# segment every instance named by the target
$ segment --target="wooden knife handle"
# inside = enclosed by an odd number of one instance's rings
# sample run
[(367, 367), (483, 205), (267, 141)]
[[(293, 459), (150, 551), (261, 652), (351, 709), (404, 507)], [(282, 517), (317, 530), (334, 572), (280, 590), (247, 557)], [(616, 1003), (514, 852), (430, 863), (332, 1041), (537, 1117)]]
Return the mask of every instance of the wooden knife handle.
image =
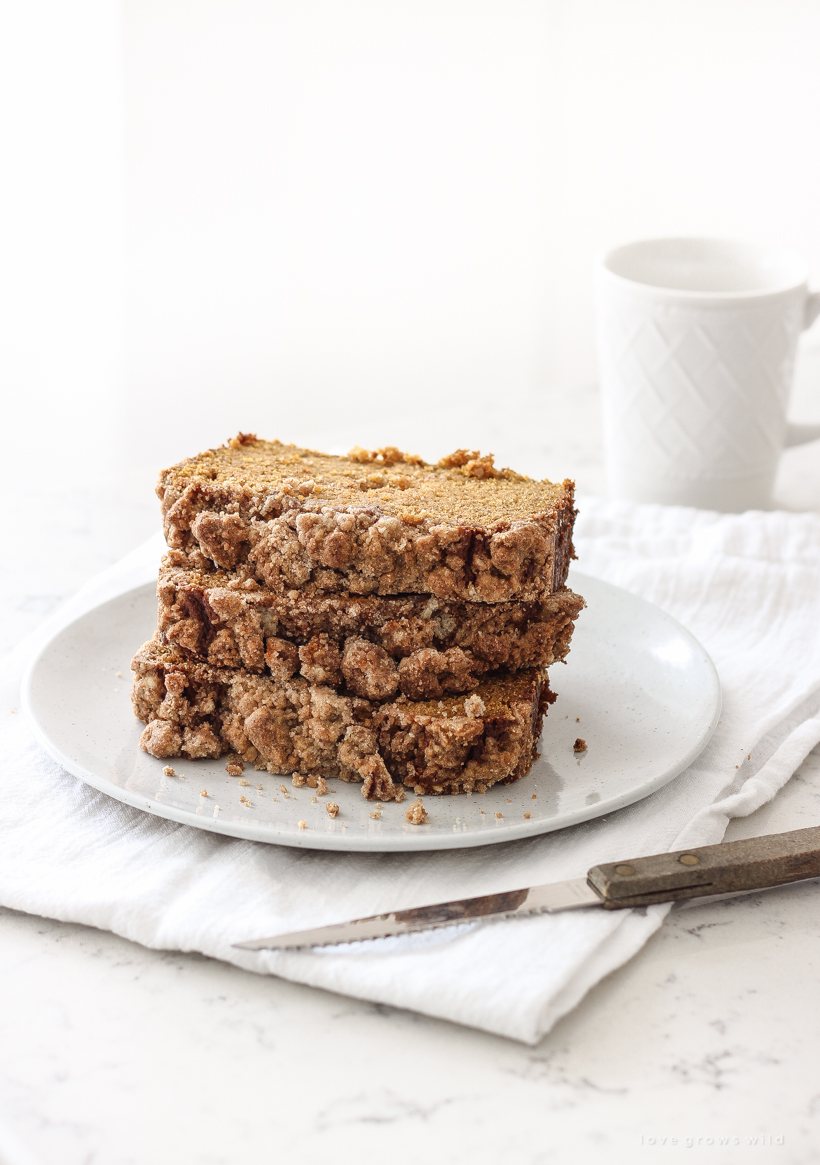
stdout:
[(688, 898), (766, 888), (814, 877), (820, 877), (820, 826), (805, 829), (595, 866), (587, 874), (588, 883), (601, 897), (606, 908), (616, 909)]

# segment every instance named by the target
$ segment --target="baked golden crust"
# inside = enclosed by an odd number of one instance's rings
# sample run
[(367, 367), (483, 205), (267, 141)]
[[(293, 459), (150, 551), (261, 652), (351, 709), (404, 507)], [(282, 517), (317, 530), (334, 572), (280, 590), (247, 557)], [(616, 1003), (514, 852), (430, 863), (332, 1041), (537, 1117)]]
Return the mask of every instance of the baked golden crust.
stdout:
[(309, 584), (317, 589), (362, 595), (420, 593), (442, 598), (491, 603), (533, 598), (563, 587), (572, 555), (573, 483), (540, 482), (494, 466), (492, 457), (461, 450), (433, 465), (391, 448), (372, 453), (355, 448), (348, 457), (337, 457), (241, 434), (225, 446), (207, 451), (162, 472), (157, 486), (168, 546), (187, 553), (191, 567), (208, 560), (225, 570), (248, 563), (258, 581), (272, 589), (297, 589)]
[(312, 684), (300, 676), (284, 680), (195, 661), (154, 639), (142, 647), (131, 664), (135, 674), (132, 696), (136, 716), (147, 723), (139, 745), (155, 757), (217, 757), (226, 753), (279, 774), (295, 772), (316, 777), (336, 776), (348, 781), (362, 781), (362, 795), (371, 800), (402, 800), (405, 785), (419, 793), (480, 792), (498, 782), (510, 783), (529, 772), (547, 704), (553, 701), (545, 672), (538, 670), (484, 677), (472, 695), (414, 702), (402, 697), (384, 702), (343, 694), (326, 685)]
[(217, 569), (191, 570), (173, 563), (185, 556), (173, 551), (163, 560), (158, 583), (158, 628), (161, 638), (182, 652), (220, 666), (244, 667), (253, 672), (269, 671), (283, 679), (297, 673), (314, 683), (351, 687), (355, 694), (377, 699), (375, 688), (381, 684), (383, 699), (400, 691), (412, 699), (439, 698), (444, 694), (470, 691), (483, 674), (499, 669), (543, 668), (567, 656), (575, 619), (585, 602), (567, 588), (532, 600), (491, 605), (442, 600), (426, 595), (380, 596), (348, 596), (320, 591), (312, 587), (282, 591), (260, 586), (246, 567), (229, 572)]

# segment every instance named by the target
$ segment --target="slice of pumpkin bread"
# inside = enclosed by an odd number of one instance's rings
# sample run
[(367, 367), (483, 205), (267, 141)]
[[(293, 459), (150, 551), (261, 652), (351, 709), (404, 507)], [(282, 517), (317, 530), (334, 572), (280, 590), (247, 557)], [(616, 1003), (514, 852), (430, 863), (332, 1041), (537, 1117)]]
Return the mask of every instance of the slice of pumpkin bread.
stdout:
[(172, 550), (163, 561), (158, 582), (158, 628), (160, 640), (174, 645), (182, 653), (220, 666), (239, 667), (285, 680), (298, 673), (311, 682), (346, 688), (366, 698), (389, 698), (401, 692), (415, 701), (473, 689), (483, 674), (499, 669), (544, 668), (567, 655), (575, 619), (585, 603), (568, 588), (531, 600), (494, 604), (469, 603), (423, 595), (383, 596), (342, 595), (320, 591), (309, 585), (298, 589), (272, 590), (257, 583), (247, 563), (233, 571), (190, 569), (173, 563), (186, 557)]
[(139, 745), (154, 757), (217, 757), (226, 754), (278, 774), (299, 773), (307, 777), (335, 777), (362, 784), (362, 795), (371, 800), (402, 800), (405, 785), (418, 793), (481, 792), (497, 782), (510, 783), (525, 775), (532, 765), (546, 707), (553, 699), (545, 671), (534, 670), (485, 676), (471, 695), (412, 702), (403, 696), (382, 703), (293, 676), (285, 681), (235, 668), (222, 668), (190, 659), (155, 639), (144, 645), (131, 663), (135, 674), (132, 695), (135, 714), (147, 724)]
[(492, 456), (461, 450), (432, 465), (391, 447), (371, 452), (356, 448), (346, 457), (333, 456), (241, 433), (229, 443), (183, 461), (160, 474), (157, 491), (161, 501), (166, 540), (171, 548), (185, 552), (192, 568), (209, 562), (226, 571), (246, 563), (256, 581), (274, 590), (301, 589), (310, 583), (314, 589), (360, 595), (433, 594), (439, 599), (491, 603), (534, 599), (563, 588), (573, 551), (571, 536), (574, 519), (573, 482), (538, 481), (494, 466)]

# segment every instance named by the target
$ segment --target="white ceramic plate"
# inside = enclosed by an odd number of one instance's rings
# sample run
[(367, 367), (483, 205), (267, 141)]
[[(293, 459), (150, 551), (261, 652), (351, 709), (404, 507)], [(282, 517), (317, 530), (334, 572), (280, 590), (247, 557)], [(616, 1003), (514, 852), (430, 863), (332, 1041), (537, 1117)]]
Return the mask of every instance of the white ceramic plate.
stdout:
[[(181, 777), (164, 777), (164, 764), (137, 748), (142, 727), (131, 712), (129, 662), (137, 647), (152, 635), (156, 619), (155, 587), (147, 584), (99, 606), (56, 634), (33, 663), (24, 686), (24, 702), (43, 747), (69, 772), (112, 797), (159, 816), (231, 836), (308, 848), (387, 851), (477, 846), (548, 832), (609, 813), (647, 796), (681, 773), (703, 749), (717, 725), (721, 703), (718, 677), (710, 658), (692, 635), (659, 609), (621, 589), (576, 573), (570, 585), (587, 599), (588, 608), (579, 617), (567, 663), (551, 668), (551, 685), (559, 695), (545, 722), (540, 756), (527, 777), (509, 786), (496, 786), (483, 795), (425, 797), (430, 824), (415, 827), (404, 820), (408, 802), (384, 805), (380, 820), (370, 817), (374, 807), (362, 799), (359, 785), (331, 780), (329, 795), (314, 802), (315, 790), (293, 788), (290, 779), (245, 768), (246, 787), (225, 772), (225, 760), (170, 761)], [(322, 802), (333, 799), (341, 806), (339, 816), (330, 820)], [(578, 736), (587, 742), (587, 751), (576, 756), (572, 745)], [(240, 795), (250, 798), (250, 809), (240, 804)]]

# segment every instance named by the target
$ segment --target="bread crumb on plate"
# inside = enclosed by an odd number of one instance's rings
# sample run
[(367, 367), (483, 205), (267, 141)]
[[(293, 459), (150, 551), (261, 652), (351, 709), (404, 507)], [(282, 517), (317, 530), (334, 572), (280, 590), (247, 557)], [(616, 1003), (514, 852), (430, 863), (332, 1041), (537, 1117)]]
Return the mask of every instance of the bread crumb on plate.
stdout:
[(421, 800), (417, 798), (406, 811), (405, 816), (408, 823), (415, 825), (420, 825), (428, 823), (428, 817), (427, 812)]

